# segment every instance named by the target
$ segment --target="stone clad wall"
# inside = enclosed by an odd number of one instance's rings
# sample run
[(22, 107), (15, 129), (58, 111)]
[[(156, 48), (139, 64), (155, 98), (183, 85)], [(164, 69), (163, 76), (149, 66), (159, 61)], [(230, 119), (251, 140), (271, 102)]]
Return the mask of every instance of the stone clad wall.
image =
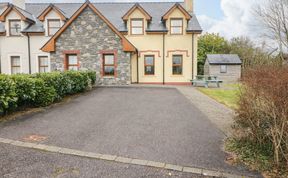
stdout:
[(220, 65), (210, 65), (209, 68), (209, 75), (214, 75), (219, 77), (219, 79), (224, 81), (225, 82), (229, 83), (238, 82), (240, 80), (241, 76), (241, 65), (227, 65), (227, 73), (221, 73), (220, 70)]
[[(64, 71), (64, 65), (65, 51), (75, 51), (79, 50), (79, 56), (80, 70), (96, 70), (97, 76), (97, 85), (121, 85), (130, 84), (131, 79), (130, 64), (130, 53), (123, 52), (123, 48), (121, 38), (111, 30), (111, 28), (96, 14), (88, 7), (71, 23), (71, 24), (59, 37), (56, 42), (56, 51), (53, 53), (51, 53), (51, 70), (57, 70)], [(115, 77), (108, 77), (102, 76), (102, 60), (103, 52), (116, 53), (116, 73)]]

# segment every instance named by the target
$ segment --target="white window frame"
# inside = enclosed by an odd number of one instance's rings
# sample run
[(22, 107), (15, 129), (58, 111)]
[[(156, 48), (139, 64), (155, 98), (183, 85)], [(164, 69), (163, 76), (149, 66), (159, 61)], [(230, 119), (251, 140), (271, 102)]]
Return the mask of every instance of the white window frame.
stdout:
[[(170, 34), (173, 35), (183, 35), (184, 33), (184, 19), (182, 18), (170, 18), (170, 27), (169, 31), (170, 29)], [(183, 26), (175, 26), (172, 27), (172, 22), (175, 21), (181, 21), (182, 25)], [(175, 28), (180, 28), (181, 27), (181, 32), (179, 33), (173, 32), (172, 29), (174, 27)]]
[[(227, 65), (220, 65), (220, 73), (227, 73)], [(223, 67), (225, 68), (222, 68)], [(223, 71), (223, 69), (224, 69), (224, 70)]]
[(44, 57), (45, 56), (46, 57), (47, 55), (48, 61), (48, 71), (46, 72), (51, 72), (51, 64), (50, 55), (46, 54), (37, 54), (36, 57), (37, 62), (37, 66), (36, 73), (40, 73), (40, 70), (39, 57)]
[(48, 31), (49, 31), (48, 26), (48, 21), (51, 20), (60, 20), (60, 28), (59, 29), (64, 25), (63, 20), (62, 22), (61, 18), (57, 17), (53, 18), (55, 17), (48, 17), (50, 18), (45, 18), (45, 36), (50, 37)]
[[(6, 30), (7, 28), (6, 32), (6, 36), (13, 37), (22, 37), (23, 35), (21, 32), (23, 28), (24, 24), (25, 25), (21, 19), (15, 18), (10, 18), (5, 21), (7, 21), (6, 24)], [(11, 31), (10, 28), (10, 21), (17, 21), (15, 20), (20, 21), (20, 35), (11, 35), (10, 32)]]
[[(143, 18), (131, 18), (130, 21), (130, 34), (133, 35), (144, 35), (145, 27), (145, 22)], [(141, 21), (142, 22), (141, 31), (142, 29), (141, 33), (133, 33), (133, 26), (132, 25), (133, 21)], [(134, 28), (140, 28), (140, 26), (135, 27), (134, 25)]]
[(23, 66), (22, 59), (22, 55), (16, 53), (14, 54), (10, 54), (8, 55), (9, 63), (9, 73), (12, 74), (12, 61), (11, 57), (15, 56), (19, 56), (20, 58), (20, 72), (18, 73), (23, 73)]

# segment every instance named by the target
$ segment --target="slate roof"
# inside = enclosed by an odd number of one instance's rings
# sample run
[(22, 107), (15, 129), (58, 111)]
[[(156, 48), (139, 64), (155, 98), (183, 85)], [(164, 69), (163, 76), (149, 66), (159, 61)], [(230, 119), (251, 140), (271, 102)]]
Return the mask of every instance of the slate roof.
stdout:
[[(8, 4), (9, 3), (0, 3), (0, 14), (2, 14), (6, 8)], [(0, 23), (0, 33), (4, 33), (6, 31), (5, 28), (4, 24), (1, 22)]]
[(242, 62), (237, 54), (208, 54), (207, 56), (207, 60), (210, 65), (219, 65), (223, 64), (230, 65), (241, 65), (242, 63)]
[(32, 13), (28, 12), (27, 11), (16, 6), (14, 6), (18, 11), (28, 19), (34, 22), (35, 20), (35, 18)]
[[(127, 31), (126, 25), (122, 19), (122, 17), (128, 10), (134, 6), (136, 2), (119, 3), (115, 3), (111, 2), (111, 3), (105, 2), (107, 3), (93, 3), (94, 6), (114, 25), (118, 30), (123, 32)], [(171, 7), (175, 5), (175, 2), (138, 2), (152, 17), (152, 21), (148, 25), (147, 31), (167, 31), (161, 19), (161, 18)], [(29, 13), (25, 14), (31, 18), (29, 14), (33, 14), (34, 20), (36, 23), (23, 30), (25, 32), (42, 32), (44, 29), (42, 23), (35, 19), (52, 3), (26, 3), (26, 11)], [(80, 8), (80, 6), (84, 3), (53, 3), (53, 5), (63, 12), (68, 19)], [(199, 23), (195, 14), (191, 14), (192, 17), (188, 24), (187, 31), (190, 32), (202, 32), (202, 29)], [(0, 6), (0, 13), (1, 11), (1, 3)], [(184, 3), (179, 3), (182, 5)], [(1, 24), (0, 29), (1, 31)]]
[(34, 24), (30, 24), (30, 25), (21, 31), (24, 33), (41, 33), (45, 32), (45, 29), (42, 22), (37, 19), (35, 19), (35, 23)]

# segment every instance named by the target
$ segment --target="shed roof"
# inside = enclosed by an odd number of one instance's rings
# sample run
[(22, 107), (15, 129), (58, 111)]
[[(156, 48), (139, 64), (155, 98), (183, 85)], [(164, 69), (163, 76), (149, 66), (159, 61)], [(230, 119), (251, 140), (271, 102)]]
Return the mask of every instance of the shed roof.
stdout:
[(207, 56), (207, 60), (210, 65), (219, 65), (223, 64), (232, 65), (241, 65), (242, 63), (242, 62), (238, 55), (236, 54), (208, 54)]

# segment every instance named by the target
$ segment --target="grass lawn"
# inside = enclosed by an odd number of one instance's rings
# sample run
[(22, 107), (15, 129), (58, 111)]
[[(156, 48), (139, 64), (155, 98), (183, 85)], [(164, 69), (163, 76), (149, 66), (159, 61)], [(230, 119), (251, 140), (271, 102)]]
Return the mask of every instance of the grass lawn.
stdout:
[(239, 106), (237, 106), (239, 90), (240, 84), (225, 84), (219, 88), (198, 88), (198, 90), (212, 98), (221, 103), (233, 109), (235, 109)]

